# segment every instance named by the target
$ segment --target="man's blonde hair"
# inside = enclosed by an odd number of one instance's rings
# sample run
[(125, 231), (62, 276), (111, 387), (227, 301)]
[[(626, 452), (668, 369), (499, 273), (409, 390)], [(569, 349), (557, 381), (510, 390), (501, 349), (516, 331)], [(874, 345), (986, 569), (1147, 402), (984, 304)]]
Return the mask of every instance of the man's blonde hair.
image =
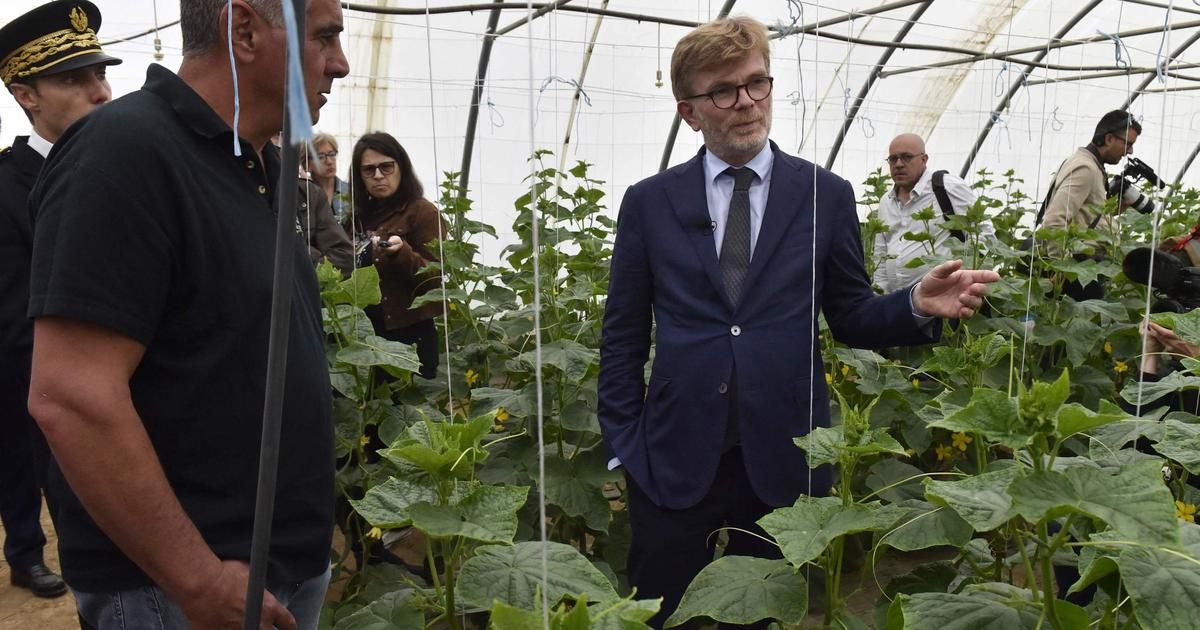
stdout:
[(748, 15), (729, 18), (723, 18), (701, 25), (684, 36), (675, 47), (671, 63), (671, 78), (673, 95), (678, 101), (693, 94), (692, 79), (697, 72), (756, 53), (761, 55), (768, 71), (770, 67), (770, 52), (767, 27)]

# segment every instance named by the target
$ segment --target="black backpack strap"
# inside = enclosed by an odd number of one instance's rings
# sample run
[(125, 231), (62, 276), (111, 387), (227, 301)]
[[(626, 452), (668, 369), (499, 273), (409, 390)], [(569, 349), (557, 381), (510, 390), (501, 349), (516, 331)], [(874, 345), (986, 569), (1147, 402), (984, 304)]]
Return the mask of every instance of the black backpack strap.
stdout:
[[(934, 194), (945, 220), (949, 220), (950, 217), (954, 215), (953, 207), (944, 183), (944, 177), (948, 171), (940, 170), (932, 173), (932, 186)], [(954, 238), (965, 242), (966, 238), (964, 233), (959, 230), (951, 230), (950, 233)]]

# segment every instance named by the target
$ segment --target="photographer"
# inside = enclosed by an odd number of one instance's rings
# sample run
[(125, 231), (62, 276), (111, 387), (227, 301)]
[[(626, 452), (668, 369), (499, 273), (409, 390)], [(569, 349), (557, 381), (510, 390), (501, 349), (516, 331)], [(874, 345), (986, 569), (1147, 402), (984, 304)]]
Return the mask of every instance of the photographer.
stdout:
[[(1063, 229), (1072, 224), (1094, 229), (1106, 230), (1110, 228), (1110, 219), (1102, 214), (1102, 208), (1108, 195), (1107, 181), (1104, 169), (1104, 164), (1117, 164), (1124, 156), (1132, 154), (1134, 145), (1143, 127), (1125, 110), (1115, 110), (1107, 113), (1098, 122), (1090, 143), (1080, 148), (1064, 162), (1057, 172), (1047, 202), (1041, 227)], [(1077, 300), (1102, 298), (1105, 292), (1098, 281), (1083, 287), (1072, 281), (1064, 287), (1064, 292)], [(1044, 242), (1046, 254), (1053, 258), (1060, 258), (1076, 252), (1064, 252), (1061, 243), (1051, 240)], [(1130, 205), (1123, 200), (1121, 208)]]

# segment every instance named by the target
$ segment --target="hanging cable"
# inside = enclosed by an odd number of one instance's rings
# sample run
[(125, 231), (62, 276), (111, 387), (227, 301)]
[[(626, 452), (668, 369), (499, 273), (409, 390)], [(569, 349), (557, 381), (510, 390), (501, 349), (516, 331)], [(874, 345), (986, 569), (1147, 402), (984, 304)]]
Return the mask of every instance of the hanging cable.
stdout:
[(153, 39), (154, 51), (153, 58), (157, 61), (161, 61), (165, 58), (162, 52), (162, 43), (159, 34), (159, 28), (157, 8), (157, 4), (158, 0), (152, 0), (154, 28), (154, 41)]
[(240, 94), (236, 60), (234, 55), (233, 40), (233, 4), (232, 0), (227, 0), (227, 44), (232, 76), (234, 109), (232, 130), (233, 153), (235, 157), (242, 157), (239, 135), (240, 109)]

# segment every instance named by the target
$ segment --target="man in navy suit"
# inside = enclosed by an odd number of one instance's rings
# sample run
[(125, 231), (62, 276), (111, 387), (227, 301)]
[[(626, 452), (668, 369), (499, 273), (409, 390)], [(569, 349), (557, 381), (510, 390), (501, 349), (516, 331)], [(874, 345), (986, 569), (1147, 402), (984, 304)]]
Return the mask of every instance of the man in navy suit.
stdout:
[[(678, 112), (691, 128), (702, 133), (705, 146), (694, 159), (633, 185), (624, 196), (618, 221), (601, 349), (599, 416), (605, 444), (625, 470), (633, 537), (627, 570), (640, 598), (664, 597), (656, 625), (670, 616), (691, 579), (713, 558), (715, 531), (723, 526), (761, 532), (755, 521), (776, 507), (790, 505), (800, 495), (824, 495), (831, 485), (830, 471), (810, 471), (792, 438), (829, 424), (829, 399), (817, 335), (818, 307), (838, 340), (855, 346), (876, 348), (932, 342), (940, 335), (939, 317), (969, 317), (980, 305), (995, 272), (962, 270), (958, 260), (934, 268), (916, 284), (886, 296), (875, 295), (865, 271), (853, 190), (847, 181), (783, 151), (768, 140), (771, 118), (769, 48), (765, 26), (741, 16), (702, 25), (684, 37), (674, 50), (671, 73)], [(726, 554), (778, 557), (777, 547), (732, 529)], [(648, 385), (643, 378), (653, 329), (656, 355)]]

